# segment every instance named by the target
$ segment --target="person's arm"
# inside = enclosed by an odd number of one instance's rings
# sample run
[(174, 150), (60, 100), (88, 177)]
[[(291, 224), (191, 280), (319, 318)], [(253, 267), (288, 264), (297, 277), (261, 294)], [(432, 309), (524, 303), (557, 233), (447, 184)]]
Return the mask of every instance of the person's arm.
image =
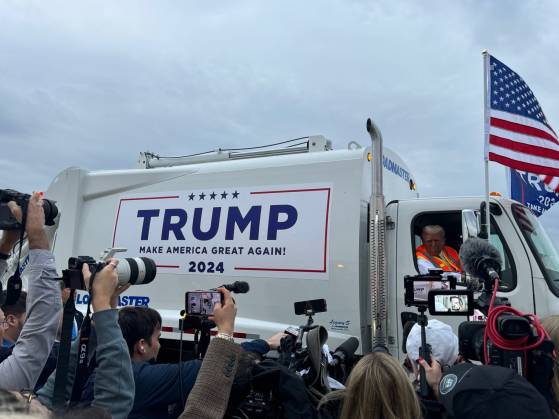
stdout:
[[(91, 294), (93, 311), (92, 319), (95, 329), (97, 345), (96, 350), (96, 357), (97, 365), (94, 386), (94, 399), (91, 405), (107, 409), (111, 414), (113, 419), (126, 419), (133, 407), (135, 388), (131, 362), (127, 346), (118, 323), (118, 312), (115, 306), (116, 296), (123, 290), (118, 290), (118, 281), (116, 267), (119, 261), (112, 258), (105, 268), (97, 273), (93, 282)], [(88, 266), (84, 264), (83, 268), (84, 278), (88, 284), (90, 273)]]
[(214, 307), (214, 314), (213, 319), (218, 328), (218, 337), (213, 339), (210, 343), (194, 386), (190, 393), (184, 410), (179, 419), (197, 418), (202, 419), (222, 419), (226, 411), (232, 385), (238, 367), (240, 354), (242, 350), (240, 346), (234, 343), (232, 339), (234, 328), (234, 322), (236, 314), (236, 307), (229, 291), (221, 287), (219, 291), (224, 295), (224, 304), (216, 303)]
[[(11, 355), (0, 364), (0, 388), (10, 390), (33, 389), (46, 362), (55, 339), (62, 304), (58, 281), (52, 280), (58, 278), (54, 262), (54, 258), (50, 252), (48, 240), (43, 229), (44, 223), (44, 214), (40, 195), (35, 192), (29, 201), (26, 228), (29, 246), (29, 263), (26, 269), (28, 281), (27, 310), (27, 319)], [(17, 219), (21, 221), (21, 209), (14, 203), (10, 201), (9, 206)]]
[(95, 323), (95, 327), (97, 335), (97, 345), (96, 354), (97, 366), (94, 384), (94, 398), (92, 405), (104, 408), (110, 411), (114, 419), (126, 419), (133, 406), (135, 390), (130, 357), (126, 343), (123, 338), (121, 330), (118, 324), (118, 312), (115, 308), (94, 312), (92, 319)]

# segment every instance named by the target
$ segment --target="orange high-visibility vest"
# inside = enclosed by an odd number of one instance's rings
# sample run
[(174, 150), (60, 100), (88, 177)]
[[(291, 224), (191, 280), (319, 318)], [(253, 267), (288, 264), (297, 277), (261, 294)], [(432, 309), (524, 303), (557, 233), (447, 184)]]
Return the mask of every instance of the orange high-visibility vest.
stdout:
[(435, 266), (445, 271), (450, 272), (462, 272), (459, 256), (457, 252), (452, 248), (448, 246), (445, 246), (439, 257), (431, 256), (426, 250), (424, 244), (416, 248), (416, 256), (418, 260), (421, 259), (431, 262)]

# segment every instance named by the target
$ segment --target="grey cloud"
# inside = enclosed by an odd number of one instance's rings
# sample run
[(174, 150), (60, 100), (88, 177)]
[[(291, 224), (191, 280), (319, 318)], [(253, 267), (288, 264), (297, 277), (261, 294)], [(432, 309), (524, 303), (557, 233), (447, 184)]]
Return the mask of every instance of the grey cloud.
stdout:
[[(532, 85), (551, 123), (559, 124), (559, 86), (554, 69), (559, 66), (556, 39), (557, 8), (552, 1), (504, 2), (392, 1), (266, 2), (244, 1), (232, 3), (120, 2), (111, 3), (52, 1), (47, 4), (39, 1), (0, 3), (0, 142), (21, 166), (34, 167), (33, 174), (2, 168), (3, 180), (20, 189), (32, 189), (38, 180), (47, 183), (62, 169), (73, 164), (93, 169), (133, 167), (139, 151), (150, 150), (164, 154), (187, 154), (219, 147), (250, 146), (311, 134), (325, 134), (340, 148), (352, 139), (366, 145), (365, 119), (372, 114), (383, 131), (386, 145), (402, 155), (409, 165), (424, 196), (483, 193), (482, 133), (483, 129), (481, 49), (488, 48), (517, 71)], [(491, 168), (493, 189), (506, 190), (501, 166)]]

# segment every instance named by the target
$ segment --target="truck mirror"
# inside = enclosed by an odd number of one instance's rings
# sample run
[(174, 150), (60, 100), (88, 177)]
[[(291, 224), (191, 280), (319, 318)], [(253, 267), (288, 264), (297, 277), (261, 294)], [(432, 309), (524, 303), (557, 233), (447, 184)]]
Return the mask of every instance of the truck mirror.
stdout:
[(470, 209), (462, 210), (462, 242), (464, 243), (468, 238), (473, 237), (478, 237), (478, 235), (480, 230), (478, 218), (475, 211)]

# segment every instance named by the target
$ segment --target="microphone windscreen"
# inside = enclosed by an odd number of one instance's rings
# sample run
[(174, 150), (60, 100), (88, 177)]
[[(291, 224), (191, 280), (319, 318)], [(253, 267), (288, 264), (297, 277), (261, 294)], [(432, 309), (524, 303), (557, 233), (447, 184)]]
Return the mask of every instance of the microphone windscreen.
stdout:
[(234, 292), (237, 293), (246, 293), (248, 292), (250, 288), (248, 283), (245, 281), (235, 281), (233, 285), (235, 286), (235, 288)]
[(502, 267), (502, 260), (499, 251), (487, 241), (483, 239), (473, 237), (470, 238), (461, 246), (459, 254), (460, 260), (464, 269), (468, 274), (479, 277), (484, 277), (484, 272), (477, 271), (477, 261), (482, 258), (486, 258), (494, 260)]
[(359, 345), (359, 340), (355, 337), (350, 337), (339, 346), (334, 352), (342, 352), (344, 353), (346, 357), (352, 356), (355, 352), (357, 349)]

